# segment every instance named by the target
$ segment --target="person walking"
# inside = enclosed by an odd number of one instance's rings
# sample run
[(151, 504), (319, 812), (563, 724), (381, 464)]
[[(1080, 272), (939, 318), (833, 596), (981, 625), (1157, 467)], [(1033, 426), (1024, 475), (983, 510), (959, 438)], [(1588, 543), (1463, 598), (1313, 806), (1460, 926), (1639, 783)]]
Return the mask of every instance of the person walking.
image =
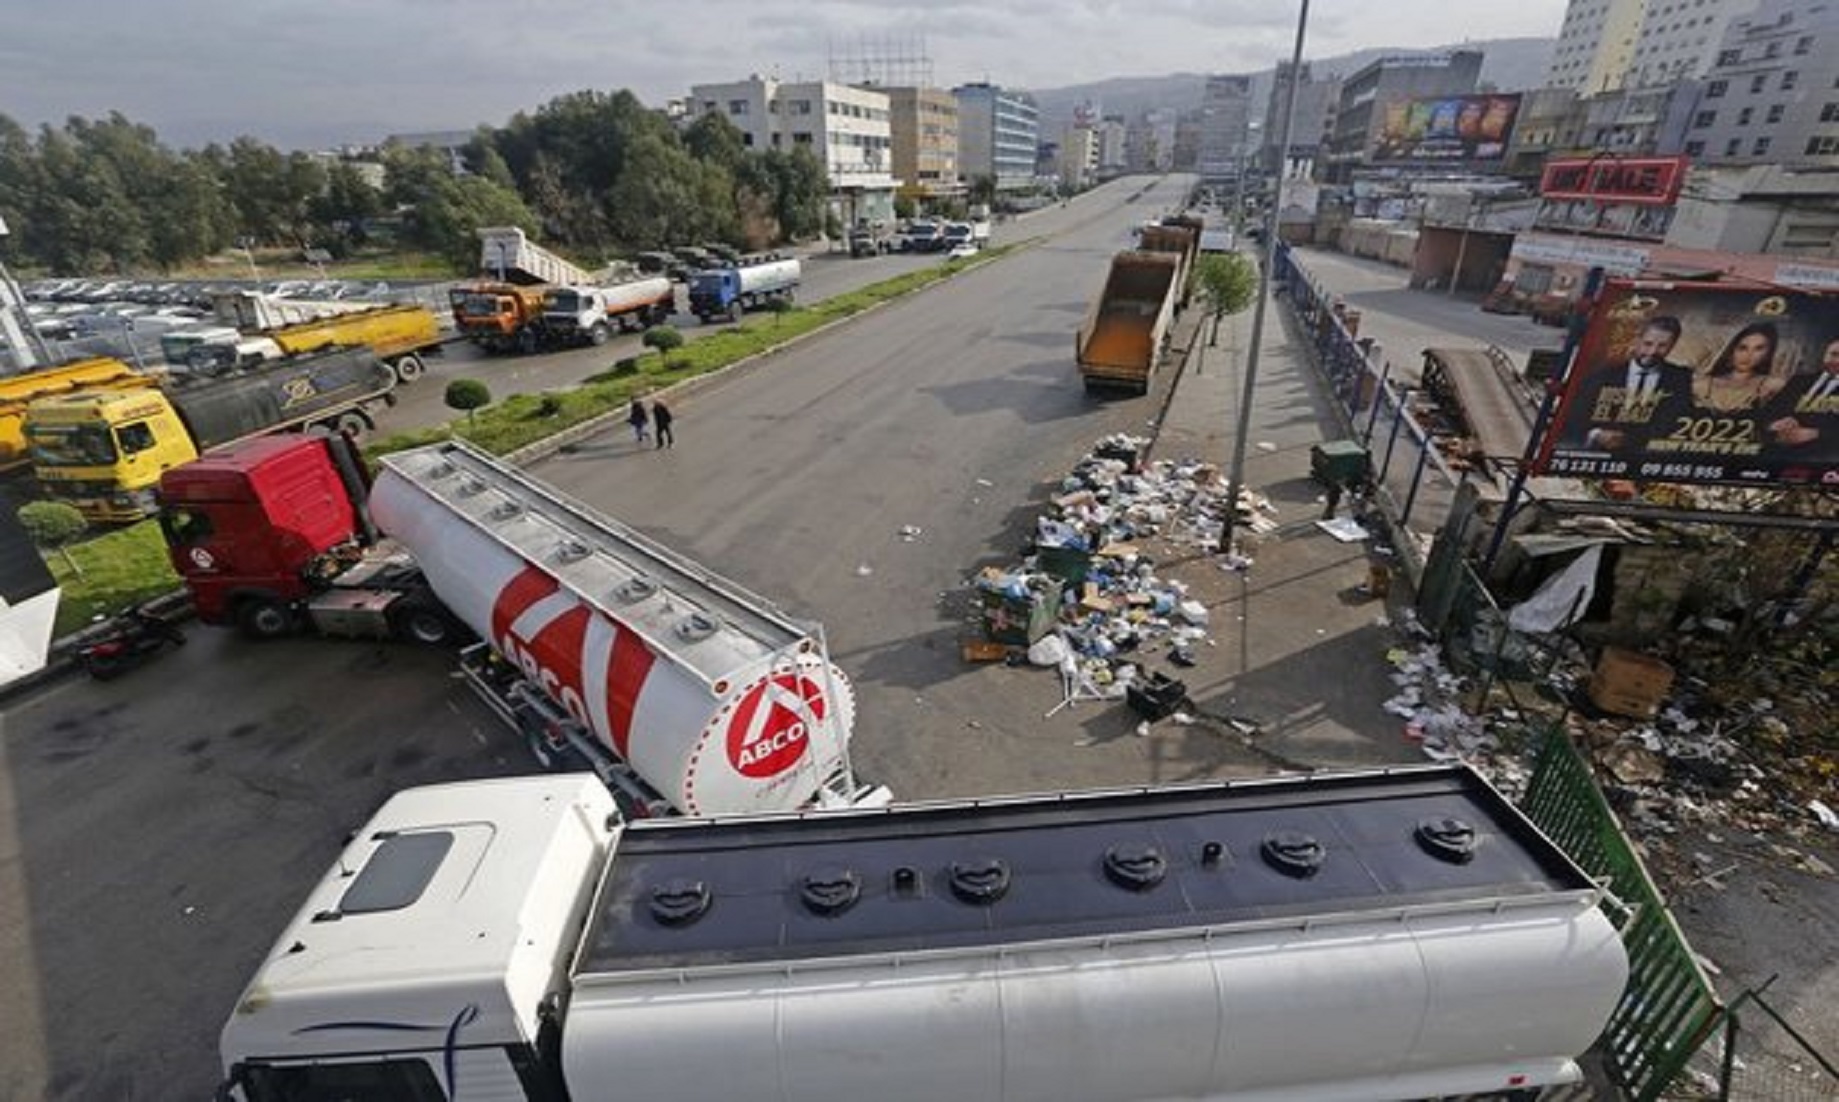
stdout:
[(634, 397), (631, 404), (628, 420), (635, 434), (635, 442), (641, 444), (645, 442), (647, 438), (648, 415), (642, 398)]
[(660, 400), (653, 400), (652, 407), (652, 417), (655, 424), (656, 436), (656, 448), (674, 447), (674, 434), (672, 428), (674, 418), (669, 408)]

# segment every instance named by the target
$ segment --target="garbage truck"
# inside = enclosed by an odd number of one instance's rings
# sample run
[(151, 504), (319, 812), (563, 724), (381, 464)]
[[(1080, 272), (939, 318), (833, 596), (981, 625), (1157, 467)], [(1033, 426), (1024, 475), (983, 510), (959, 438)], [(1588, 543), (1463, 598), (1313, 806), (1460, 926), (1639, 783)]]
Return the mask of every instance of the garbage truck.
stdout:
[(71, 503), (93, 522), (129, 523), (158, 512), (155, 492), (163, 474), (222, 444), (280, 431), (307, 428), (356, 435), (374, 426), (373, 407), (391, 401), (396, 377), (378, 358), (363, 348), (341, 348), (210, 371), (161, 377), (157, 386), (128, 389), (104, 388), (36, 400), (29, 406), (25, 430), (33, 451), (36, 477), (47, 496)]
[(1166, 345), (1180, 293), (1183, 257), (1173, 252), (1126, 251), (1115, 254), (1104, 285), (1076, 336), (1076, 358), (1087, 392), (1121, 391), (1146, 394)]
[(296, 437), (257, 440), (209, 454), (161, 480), (162, 524), (172, 562), (204, 623), (236, 625), (252, 638), (269, 639), (301, 631), (443, 644), (476, 639), (459, 651), (459, 675), (546, 767), (590, 767), (615, 791), (626, 814), (724, 814), (878, 800), (886, 791), (856, 783), (846, 754), (856, 706), (848, 678), (830, 663), (819, 636), (746, 590), (468, 445), (444, 443), (383, 456), (374, 480), (343, 437)]
[(737, 321), (742, 312), (763, 308), (775, 301), (791, 302), (801, 279), (801, 265), (799, 259), (768, 255), (744, 258), (738, 265), (706, 268), (690, 276), (688, 295), (690, 310), (705, 324), (720, 318)]
[(779, 815), (622, 821), (602, 788), (583, 778), (509, 778), (412, 789), (395, 795), (349, 841), (258, 967), (219, 1034), (225, 1097), (261, 1102), (301, 1098), (682, 1099), (1077, 1102), (1333, 1102), (1525, 1093), (1580, 1079), (1579, 1062), (1623, 996), (1629, 964), (1599, 887), (1466, 765), (1433, 765), (1381, 771)]

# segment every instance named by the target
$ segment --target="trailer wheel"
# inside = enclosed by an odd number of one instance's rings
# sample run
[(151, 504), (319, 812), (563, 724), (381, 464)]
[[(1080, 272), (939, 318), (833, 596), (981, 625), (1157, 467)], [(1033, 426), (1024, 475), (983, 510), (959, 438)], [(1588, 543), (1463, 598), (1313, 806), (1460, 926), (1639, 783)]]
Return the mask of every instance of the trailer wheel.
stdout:
[(417, 355), (410, 353), (399, 358), (391, 365), (399, 384), (407, 385), (421, 378), (425, 372), (425, 364)]
[(333, 422), (332, 427), (337, 434), (356, 438), (376, 427), (371, 418), (361, 411), (351, 410), (340, 414)]
[(239, 605), (236, 618), (240, 629), (246, 637), (260, 641), (274, 640), (290, 635), (294, 629), (294, 617), (290, 609), (280, 601), (272, 598), (247, 598)]
[(457, 638), (456, 625), (450, 616), (435, 603), (418, 597), (407, 597), (395, 603), (389, 611), (388, 619), (393, 634), (402, 640), (433, 646), (445, 646)]

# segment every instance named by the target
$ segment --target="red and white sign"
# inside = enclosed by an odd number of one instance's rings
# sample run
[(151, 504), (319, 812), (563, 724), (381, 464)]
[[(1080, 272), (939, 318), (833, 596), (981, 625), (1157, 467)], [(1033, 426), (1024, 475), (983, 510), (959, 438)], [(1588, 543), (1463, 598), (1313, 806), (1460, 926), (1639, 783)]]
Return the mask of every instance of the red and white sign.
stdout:
[(1689, 166), (1689, 158), (1682, 156), (1658, 157), (1605, 157), (1548, 161), (1541, 178), (1540, 196), (1548, 200), (1660, 206), (1671, 206), (1677, 201)]
[(775, 776), (796, 766), (808, 751), (812, 731), (825, 719), (826, 707), (823, 690), (813, 678), (795, 671), (771, 676), (754, 685), (737, 702), (726, 733), (726, 748), (731, 765), (741, 775), (760, 780)]

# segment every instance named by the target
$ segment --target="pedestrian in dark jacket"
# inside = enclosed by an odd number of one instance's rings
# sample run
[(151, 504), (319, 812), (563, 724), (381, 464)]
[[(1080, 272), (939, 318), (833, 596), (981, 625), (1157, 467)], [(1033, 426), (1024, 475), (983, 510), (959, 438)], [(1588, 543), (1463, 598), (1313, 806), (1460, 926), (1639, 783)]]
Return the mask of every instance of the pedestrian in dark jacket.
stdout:
[(635, 442), (642, 444), (647, 438), (648, 415), (644, 404), (641, 398), (635, 397), (632, 401), (629, 413), (628, 420), (635, 434)]
[(656, 430), (656, 448), (674, 447), (674, 435), (672, 430), (673, 416), (669, 408), (660, 400), (653, 400), (652, 407), (652, 416)]

